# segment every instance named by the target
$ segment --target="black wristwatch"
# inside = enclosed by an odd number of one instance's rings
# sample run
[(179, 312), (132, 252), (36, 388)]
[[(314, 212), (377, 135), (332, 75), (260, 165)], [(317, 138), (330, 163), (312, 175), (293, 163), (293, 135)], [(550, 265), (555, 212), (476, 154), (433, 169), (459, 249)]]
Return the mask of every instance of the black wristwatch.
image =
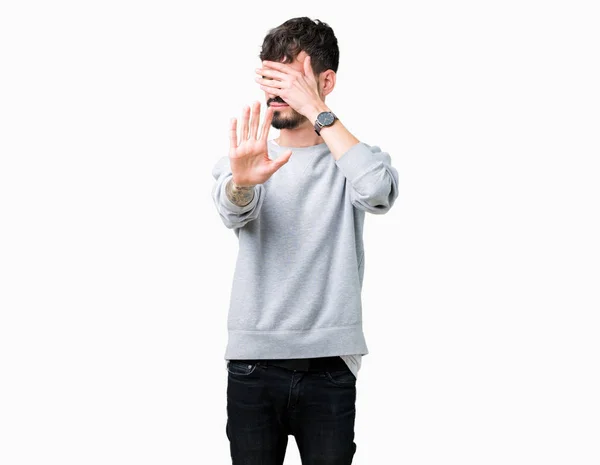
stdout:
[(315, 131), (320, 137), (320, 130), (324, 127), (330, 126), (334, 123), (337, 118), (333, 112), (328, 111), (322, 112), (317, 116), (314, 126)]

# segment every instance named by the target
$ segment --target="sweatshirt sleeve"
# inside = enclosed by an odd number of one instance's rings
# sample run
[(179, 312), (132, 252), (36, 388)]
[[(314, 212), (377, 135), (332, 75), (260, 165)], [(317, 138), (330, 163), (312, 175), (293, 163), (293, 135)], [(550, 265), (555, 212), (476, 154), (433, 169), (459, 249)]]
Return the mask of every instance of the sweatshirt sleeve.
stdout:
[(335, 162), (346, 178), (350, 189), (350, 197), (353, 205), (358, 209), (375, 214), (384, 214), (392, 207), (398, 195), (398, 172), (391, 164), (391, 158), (388, 153), (384, 152), (377, 146), (372, 146), (359, 142), (353, 146)]
[(259, 214), (264, 198), (264, 186), (261, 184), (256, 185), (253, 200), (248, 204), (241, 207), (236, 205), (230, 201), (226, 194), (225, 188), (232, 175), (228, 156), (224, 156), (217, 161), (213, 168), (212, 173), (215, 180), (212, 190), (212, 197), (218, 212), (225, 226), (230, 229), (243, 227), (248, 222), (257, 218)]

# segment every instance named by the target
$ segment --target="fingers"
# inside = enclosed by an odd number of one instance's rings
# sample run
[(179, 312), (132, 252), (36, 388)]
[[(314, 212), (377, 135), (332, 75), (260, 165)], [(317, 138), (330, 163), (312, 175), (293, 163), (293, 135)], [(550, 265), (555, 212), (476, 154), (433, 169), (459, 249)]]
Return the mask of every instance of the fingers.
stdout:
[(281, 72), (285, 74), (297, 75), (301, 74), (299, 72), (294, 69), (288, 64), (280, 63), (281, 62), (267, 61), (266, 60), (262, 62), (263, 66), (263, 67), (267, 67)]
[(285, 93), (285, 89), (281, 89), (276, 87), (270, 87), (263, 85), (258, 86), (263, 90), (267, 92), (277, 96), (281, 96), (283, 94), (281, 93)]
[(260, 120), (260, 109), (261, 105), (258, 101), (253, 104), (252, 113), (250, 123), (250, 130), (249, 139), (253, 139), (257, 138), (258, 128)]
[(237, 119), (233, 117), (230, 121), (230, 148), (232, 149), (236, 149), (237, 147)]
[(265, 114), (265, 118), (261, 127), (260, 139), (263, 140), (267, 140), (268, 135), (270, 128), (274, 111), (272, 107), (269, 106), (266, 111)]
[[(274, 109), (268, 106), (265, 114), (265, 118), (259, 132), (260, 116), (261, 103), (257, 101), (253, 103), (251, 117), (250, 114), (250, 106), (243, 107), (239, 143), (240, 144), (249, 139), (265, 140), (267, 139), (273, 116)], [(237, 119), (233, 117), (230, 121), (230, 146), (233, 150), (238, 147), (237, 128)]]
[(250, 111), (250, 107), (246, 105), (243, 109), (242, 116), (240, 136), (240, 143), (247, 140), (248, 139), (249, 121)]
[(281, 81), (273, 79), (264, 79), (256, 76), (255, 81), (269, 88), (280, 89), (287, 87), (289, 87), (289, 83), (286, 81)]
[(286, 74), (279, 71), (274, 70), (266, 68), (258, 68), (255, 70), (259, 77), (266, 78), (270, 78), (283, 81), (287, 79), (288, 77)]

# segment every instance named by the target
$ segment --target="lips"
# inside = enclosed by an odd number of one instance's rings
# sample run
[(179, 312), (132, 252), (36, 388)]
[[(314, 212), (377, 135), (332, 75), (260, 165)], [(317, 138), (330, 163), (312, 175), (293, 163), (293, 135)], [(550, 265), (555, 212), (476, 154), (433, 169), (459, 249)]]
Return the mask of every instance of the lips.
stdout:
[(270, 106), (275, 108), (280, 107), (287, 107), (288, 105), (289, 104), (275, 103), (274, 102), (270, 104)]

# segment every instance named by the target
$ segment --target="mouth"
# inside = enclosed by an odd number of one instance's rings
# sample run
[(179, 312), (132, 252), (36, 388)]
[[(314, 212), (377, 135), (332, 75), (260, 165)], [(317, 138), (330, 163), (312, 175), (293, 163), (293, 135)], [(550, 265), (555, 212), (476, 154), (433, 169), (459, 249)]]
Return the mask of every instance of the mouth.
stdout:
[(290, 105), (283, 103), (273, 102), (268, 105), (274, 108), (282, 108), (287, 107)]

